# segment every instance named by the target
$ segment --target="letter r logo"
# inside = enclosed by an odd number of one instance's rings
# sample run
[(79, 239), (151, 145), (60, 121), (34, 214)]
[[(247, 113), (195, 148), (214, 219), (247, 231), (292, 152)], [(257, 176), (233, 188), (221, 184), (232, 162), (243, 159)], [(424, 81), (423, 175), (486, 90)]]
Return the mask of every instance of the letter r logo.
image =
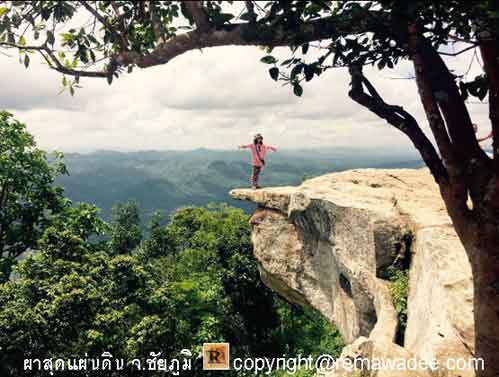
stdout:
[(229, 360), (230, 362), (230, 347), (229, 343), (204, 343), (203, 346), (202, 357), (203, 355), (203, 370), (226, 370), (230, 369)]

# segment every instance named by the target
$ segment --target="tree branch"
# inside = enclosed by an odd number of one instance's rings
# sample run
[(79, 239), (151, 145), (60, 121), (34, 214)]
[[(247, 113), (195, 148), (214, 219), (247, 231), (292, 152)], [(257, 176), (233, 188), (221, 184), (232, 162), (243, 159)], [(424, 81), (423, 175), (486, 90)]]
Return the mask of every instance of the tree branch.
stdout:
[(459, 37), (458, 37), (454, 35), (449, 35), (449, 39), (450, 39), (457, 42), (470, 43), (476, 45), (477, 45), (477, 41), (475, 40)]
[(246, 10), (250, 17), (250, 22), (256, 22), (257, 18), (257, 14), (256, 14), (254, 9), (254, 5), (253, 1), (249, 0), (244, 2), (246, 3), (245, 4)]
[(108, 77), (110, 73), (109, 71), (99, 71), (77, 70), (72, 68), (68, 68), (63, 65), (55, 55), (53, 51), (48, 48), (49, 47), (43, 46), (45, 47), (41, 50), (46, 53), (50, 59), (44, 56), (44, 57), (51, 68), (61, 73), (66, 74), (72, 76), (102, 78)]
[(455, 78), (450, 72), (441, 57), (425, 37), (418, 32), (416, 25), (412, 24), (408, 26), (408, 42), (414, 64), (417, 83), (421, 100), (428, 120), (440, 151), (445, 160), (446, 168), (449, 174), (449, 184), (442, 194), (451, 218), (455, 219), (461, 216), (468, 216), (470, 211), (467, 204), (470, 196), (473, 202), (473, 210), (480, 211), (483, 203), (483, 199), (487, 194), (487, 184), (490, 179), (490, 160), (478, 143), (466, 105), (455, 82)]
[[(58, 60), (52, 49), (47, 48), (46, 44), (39, 46), (22, 46), (15, 44), (0, 43), (0, 45), (27, 50), (37, 50), (42, 54), (53, 69), (68, 75), (83, 77), (94, 77), (107, 78), (121, 66), (135, 65), (144, 68), (165, 64), (174, 58), (188, 51), (210, 47), (236, 45), (243, 46), (266, 46), (271, 47), (295, 45), (312, 41), (328, 40), (339, 35), (361, 34), (378, 28), (381, 23), (390, 24), (390, 12), (381, 11), (372, 11), (373, 15), (367, 16), (363, 11), (348, 18), (340, 17), (334, 15), (308, 21), (300, 25), (298, 29), (294, 27), (290, 30), (286, 24), (270, 25), (262, 23), (250, 23), (246, 22), (222, 25), (216, 28), (210, 27), (204, 30), (208, 19), (202, 7), (202, 1), (183, 3), (196, 15), (197, 29), (177, 35), (157, 44), (151, 52), (140, 52), (128, 50), (124, 43), (121, 50), (109, 57), (109, 62), (106, 68), (100, 71), (88, 71), (84, 69), (74, 69), (66, 67)], [(116, 27), (110, 21), (91, 6), (88, 2), (80, 1), (83, 7), (110, 32), (118, 38)], [(143, 1), (137, 4), (143, 12)]]
[(492, 129), (495, 166), (495, 172), (498, 177), (499, 175), (499, 46), (498, 48), (499, 38), (493, 38), (489, 33), (489, 38), (480, 38), (480, 49), (485, 72), (489, 83), (489, 113)]
[(203, 7), (203, 1), (185, 1), (185, 6), (192, 18), (196, 26), (198, 31), (204, 32), (210, 29), (211, 27), (208, 16), (206, 12)]
[(452, 170), (456, 165), (456, 157), (454, 154), (451, 142), (440, 111), (431, 88), (426, 80), (423, 79), (423, 73), (422, 62), (418, 54), (412, 58), (416, 77), (416, 81), (418, 88), (420, 97), (428, 122), (436, 141), (439, 150), (447, 166), (449, 166)]
[(175, 36), (160, 44), (150, 53), (143, 55), (129, 51), (122, 52), (115, 57), (119, 65), (135, 64), (142, 68), (165, 64), (174, 58), (188, 51), (210, 47), (235, 45), (244, 46), (252, 45), (273, 47), (286, 46), (292, 43), (297, 44), (313, 41), (329, 39), (334, 35), (363, 33), (379, 26), (380, 22), (386, 21), (387, 13), (379, 12), (371, 19), (362, 14), (348, 19), (344, 19), (332, 16), (306, 22), (300, 26), (300, 30), (290, 33), (288, 29), (282, 25), (276, 26), (265, 25), (256, 23), (240, 23), (225, 25), (216, 29), (212, 28), (203, 33), (198, 29)]
[(86, 1), (80, 0), (79, 3), (90, 13), (113, 35), (118, 39), (123, 50), (126, 50), (128, 47), (128, 43), (124, 35), (118, 33), (114, 27), (109, 23), (107, 19), (103, 16)]
[(478, 36), (480, 43), (480, 49), (484, 68), (489, 84), (489, 116), (491, 123), (492, 130), (493, 162), (493, 166), (494, 176), (489, 187), (490, 193), (488, 199), (491, 212), (496, 211), (496, 214), (499, 213), (499, 45), (499, 36), (488, 30), (486, 34), (482, 31)]
[(156, 10), (155, 6), (154, 1), (150, 1), (149, 4), (149, 10), (152, 28), (156, 41), (159, 44), (164, 43), (164, 37), (163, 39), (164, 32), (163, 28), (157, 13)]
[(127, 38), (127, 33), (128, 31), (125, 23), (126, 13), (127, 12), (120, 13), (119, 7), (118, 6), (115, 1), (111, 1), (111, 5), (116, 15), (116, 19), (112, 21), (111, 27), (113, 27), (113, 24), (117, 24), (121, 32), (121, 34), (119, 34), (124, 42), (124, 48), (127, 48), (128, 43), (126, 42)]
[(448, 53), (440, 51), (438, 53), (441, 55), (447, 56), (451, 56), (454, 57), (459, 55), (465, 52), (475, 48), (477, 47), (477, 44), (473, 44), (473, 45), (467, 47), (457, 52), (453, 53)]
[(0, 42), (0, 47), (15, 48), (26, 51), (38, 51), (48, 64), (50, 68), (51, 68), (61, 73), (66, 74), (72, 76), (89, 77), (98, 78), (103, 78), (108, 77), (110, 71), (95, 71), (81, 70), (70, 68), (65, 67), (56, 56), (52, 50), (45, 44), (41, 45), (21, 45), (13, 43), (7, 42)]
[[(423, 36), (419, 34), (415, 25), (410, 25), (408, 42), (411, 50), (419, 92), (429, 122), (441, 152), (444, 157), (453, 168), (465, 170), (472, 159), (488, 159), (476, 140), (470, 116), (456, 84), (454, 76), (450, 72), (439, 54)], [(442, 119), (442, 114), (445, 121), (445, 126)]]
[[(348, 94), (353, 100), (366, 108), (408, 136), (421, 155), (426, 164), (429, 168), (437, 183), (444, 186), (448, 181), (448, 175), (446, 169), (431, 142), (422, 131), (414, 117), (401, 107), (387, 104), (377, 92), (369, 81), (363, 74), (361, 66), (352, 66), (348, 69), (351, 76), (351, 89)], [(368, 88), (369, 94), (364, 91), (364, 87)]]

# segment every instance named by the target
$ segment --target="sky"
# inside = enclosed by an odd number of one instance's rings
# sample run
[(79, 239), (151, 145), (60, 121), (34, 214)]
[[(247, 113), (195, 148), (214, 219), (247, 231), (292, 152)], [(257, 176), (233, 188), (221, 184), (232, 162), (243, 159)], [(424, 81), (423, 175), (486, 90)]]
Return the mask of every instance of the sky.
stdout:
[[(189, 52), (174, 59), (166, 65), (141, 70), (137, 69), (131, 74), (125, 74), (109, 86), (104, 79), (82, 78), (82, 86), (72, 98), (67, 92), (60, 94), (62, 76), (34, 58), (28, 70), (19, 62), (14, 51), (11, 58), (0, 54), (0, 108), (8, 110), (28, 126), (41, 148), (66, 152), (88, 152), (102, 149), (123, 151), (189, 149), (203, 148), (216, 149), (235, 149), (240, 144), (250, 142), (253, 134), (258, 132), (264, 135), (266, 143), (282, 148), (293, 149), (344, 146), (402, 149), (413, 148), (406, 136), (348, 98), (349, 76), (345, 69), (332, 70), (304, 85), (304, 95), (300, 98), (294, 96), (290, 87), (271, 80), (267, 72), (268, 66), (259, 61), (266, 53), (257, 47), (216, 47)], [(388, 103), (401, 105), (417, 118), (424, 130), (428, 133), (428, 127), (420, 104), (415, 81), (407, 78), (413, 75), (412, 63), (406, 60), (393, 70), (366, 69), (365, 73)], [(486, 134), (490, 130), (486, 104), (471, 104), (469, 108), (474, 121), (480, 125), (480, 134)], [(471, 51), (449, 61), (449, 66), (458, 73), (466, 72), (472, 57)], [(470, 79), (480, 72), (480, 66), (475, 61), (469, 74)], [(288, 49), (275, 49), (277, 56), (288, 57)]]

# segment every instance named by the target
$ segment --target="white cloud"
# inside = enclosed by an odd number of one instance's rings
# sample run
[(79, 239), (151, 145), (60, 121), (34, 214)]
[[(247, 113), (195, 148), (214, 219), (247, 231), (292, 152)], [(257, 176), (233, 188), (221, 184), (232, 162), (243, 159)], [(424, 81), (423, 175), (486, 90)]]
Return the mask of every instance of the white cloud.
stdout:
[[(83, 80), (84, 89), (78, 90), (74, 98), (65, 93), (58, 96), (61, 76), (34, 60), (28, 71), (13, 58), (0, 57), (0, 78), (3, 86), (0, 95), (0, 104), (27, 124), (43, 148), (67, 151), (86, 151), (100, 149), (132, 150), (151, 149), (232, 148), (249, 140), (254, 131), (264, 133), (267, 142), (283, 147), (292, 148), (353, 145), (385, 147), (402, 146), (413, 148), (405, 136), (348, 98), (349, 78), (345, 69), (332, 70), (304, 86), (305, 91), (302, 98), (295, 97), (289, 87), (282, 87), (268, 76), (267, 67), (258, 61), (264, 53), (260, 49), (249, 47), (222, 47), (190, 52), (175, 59), (167, 65), (134, 72), (117, 80), (110, 86), (104, 80), (92, 79)], [(367, 69), (366, 73), (389, 103), (401, 105), (414, 114), (427, 131), (414, 80), (393, 79), (407, 77), (412, 71), (411, 62), (404, 62), (395, 70), (379, 72), (375, 69)], [(472, 116), (480, 124), (487, 125), (487, 107), (482, 105), (470, 105)], [(466, 70), (472, 55), (465, 54), (450, 62), (451, 67), (462, 72)], [(469, 75), (478, 74), (479, 66), (475, 63)], [(276, 52), (285, 56), (287, 51), (283, 49)]]

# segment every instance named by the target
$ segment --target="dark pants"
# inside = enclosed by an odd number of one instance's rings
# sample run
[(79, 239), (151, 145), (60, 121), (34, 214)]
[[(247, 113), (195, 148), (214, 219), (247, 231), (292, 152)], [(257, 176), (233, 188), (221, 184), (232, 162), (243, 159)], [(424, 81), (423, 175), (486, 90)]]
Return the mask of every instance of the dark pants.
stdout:
[(251, 186), (258, 186), (258, 181), (260, 173), (262, 169), (262, 167), (258, 166), (252, 166), (252, 173), (250, 182)]

